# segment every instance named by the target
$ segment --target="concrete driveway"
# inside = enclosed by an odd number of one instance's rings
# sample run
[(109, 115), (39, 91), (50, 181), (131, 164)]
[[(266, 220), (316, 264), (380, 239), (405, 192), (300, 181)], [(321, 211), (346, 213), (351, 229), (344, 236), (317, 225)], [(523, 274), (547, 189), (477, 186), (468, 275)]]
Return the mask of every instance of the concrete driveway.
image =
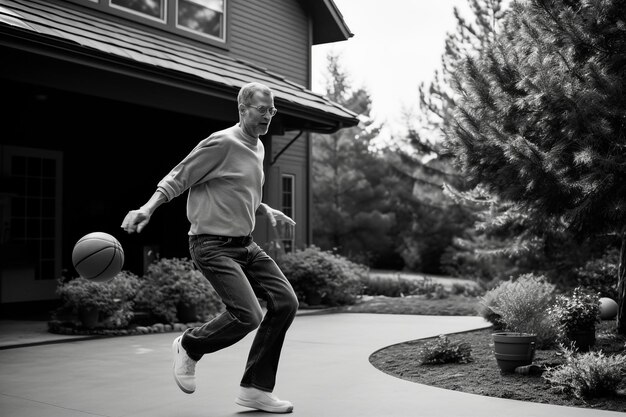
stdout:
[[(191, 395), (184, 394), (177, 387), (172, 378), (171, 342), (177, 334), (166, 333), (78, 341), (0, 350), (0, 414), (4, 417), (88, 417), (98, 416), (117, 417), (216, 417), (246, 415), (269, 415), (237, 406), (234, 401), (252, 337), (250, 335), (234, 346), (203, 358), (197, 367), (197, 391)], [(294, 402), (294, 416), (319, 417), (388, 417), (433, 416), (579, 417), (625, 416), (621, 413), (556, 406), (486, 397), (431, 387), (395, 378), (376, 369), (367, 361), (372, 352), (389, 345), (415, 339), (486, 327), (488, 323), (479, 317), (449, 317), (369, 314), (312, 314), (297, 317), (287, 336), (275, 392), (278, 396)]]

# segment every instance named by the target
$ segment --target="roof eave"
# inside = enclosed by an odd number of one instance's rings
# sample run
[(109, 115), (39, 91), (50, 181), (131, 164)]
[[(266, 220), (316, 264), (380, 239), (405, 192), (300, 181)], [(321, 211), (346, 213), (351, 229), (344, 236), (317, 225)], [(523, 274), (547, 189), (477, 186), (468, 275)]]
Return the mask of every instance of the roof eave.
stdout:
[(341, 13), (333, 1), (334, 0), (323, 0), (313, 1), (301, 0), (300, 2), (305, 9), (309, 12), (313, 19), (313, 37), (312, 44), (316, 45), (341, 41), (345, 41), (354, 36), (345, 22)]

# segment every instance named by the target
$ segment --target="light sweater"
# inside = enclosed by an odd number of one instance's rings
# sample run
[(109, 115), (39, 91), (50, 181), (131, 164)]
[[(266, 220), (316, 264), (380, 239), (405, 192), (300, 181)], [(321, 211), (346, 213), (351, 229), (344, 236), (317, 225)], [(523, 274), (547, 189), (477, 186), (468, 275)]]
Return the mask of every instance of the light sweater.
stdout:
[(158, 191), (162, 192), (169, 201), (189, 189), (187, 201), (187, 216), (191, 226), (188, 235), (207, 234), (226, 236), (248, 236), (255, 227), (255, 213), (261, 202), (264, 179), (263, 164), (265, 150), (263, 144), (258, 138), (247, 135), (239, 126), (235, 126), (216, 132), (198, 143), (194, 149), (158, 183)]

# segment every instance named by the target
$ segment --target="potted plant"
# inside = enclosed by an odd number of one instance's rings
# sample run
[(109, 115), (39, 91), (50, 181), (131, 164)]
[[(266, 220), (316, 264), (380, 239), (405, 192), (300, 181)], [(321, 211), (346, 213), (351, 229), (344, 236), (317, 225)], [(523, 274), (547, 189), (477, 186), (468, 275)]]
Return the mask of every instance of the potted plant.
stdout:
[(196, 270), (191, 260), (187, 258), (161, 258), (151, 264), (142, 279), (142, 284), (136, 298), (138, 308), (148, 311), (158, 319), (169, 323), (184, 322), (194, 322), (200, 320), (206, 320), (209, 316), (219, 314), (224, 308), (222, 302), (209, 282), (200, 271)]
[(601, 321), (600, 314), (600, 294), (586, 291), (581, 285), (572, 290), (570, 294), (564, 294), (557, 296), (555, 303), (548, 311), (557, 323), (561, 338), (567, 341), (580, 351), (588, 351), (595, 343), (595, 325)]
[(78, 319), (81, 326), (88, 329), (96, 327), (111, 328), (124, 328), (132, 317), (132, 301), (137, 291), (139, 284), (137, 277), (130, 272), (122, 271), (111, 280), (104, 282), (98, 282), (80, 277), (69, 280), (60, 279), (56, 290), (63, 303), (62, 308), (70, 310)]
[(492, 300), (490, 307), (499, 317), (503, 330), (492, 334), (494, 345), (494, 353), (498, 364), (502, 372), (513, 372), (517, 367), (531, 364), (534, 358), (537, 341), (537, 335), (546, 324), (545, 310), (552, 303), (554, 286), (546, 281), (545, 277), (532, 274), (523, 274), (515, 280), (502, 281), (503, 289), (493, 289), (498, 295), (497, 300)]

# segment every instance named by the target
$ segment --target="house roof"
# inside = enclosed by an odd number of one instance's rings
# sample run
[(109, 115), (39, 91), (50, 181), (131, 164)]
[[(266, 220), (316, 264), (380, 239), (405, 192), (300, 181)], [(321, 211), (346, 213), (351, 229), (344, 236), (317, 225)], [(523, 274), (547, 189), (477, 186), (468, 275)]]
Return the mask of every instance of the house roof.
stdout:
[(203, 91), (213, 91), (223, 97), (225, 92), (235, 96), (240, 87), (251, 80), (262, 82), (273, 89), (276, 103), (281, 109), (281, 113), (310, 121), (306, 123), (306, 131), (332, 132), (344, 127), (353, 126), (358, 123), (357, 114), (296, 83), (289, 81), (280, 75), (246, 61), (234, 58), (182, 42), (102, 18), (75, 8), (68, 8), (43, 0), (0, 0), (0, 43), (15, 36), (28, 40), (36, 48), (54, 48), (56, 52), (76, 54), (76, 48), (82, 54), (103, 59), (118, 61), (123, 64), (129, 62), (151, 70), (182, 75), (190, 80), (191, 88), (200, 81)]
[(354, 35), (350, 30), (346, 24), (341, 13), (332, 0), (300, 0), (301, 5), (312, 15), (314, 23), (313, 28), (313, 43), (314, 45), (347, 40)]

